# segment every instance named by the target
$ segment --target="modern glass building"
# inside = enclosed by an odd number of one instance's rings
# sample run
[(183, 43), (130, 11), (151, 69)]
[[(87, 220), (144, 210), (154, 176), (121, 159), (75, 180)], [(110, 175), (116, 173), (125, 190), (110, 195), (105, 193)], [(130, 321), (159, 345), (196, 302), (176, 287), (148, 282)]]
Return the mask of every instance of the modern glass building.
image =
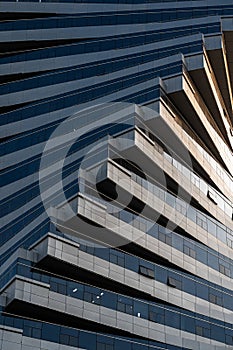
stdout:
[(13, 0), (0, 2), (0, 32), (1, 186), (0, 279), (0, 350), (7, 350), (210, 350), (233, 349), (233, 128), (232, 105), (233, 63), (233, 0), (175, 0)]

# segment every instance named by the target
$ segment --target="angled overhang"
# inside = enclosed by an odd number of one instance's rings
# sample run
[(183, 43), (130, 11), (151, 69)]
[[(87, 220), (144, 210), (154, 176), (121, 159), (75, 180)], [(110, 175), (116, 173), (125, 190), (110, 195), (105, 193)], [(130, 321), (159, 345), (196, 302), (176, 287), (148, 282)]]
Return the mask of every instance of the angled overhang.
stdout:
[[(175, 256), (180, 253), (180, 259), (174, 263), (183, 269), (183, 261), (182, 257), (184, 253), (169, 244), (160, 241), (160, 245), (158, 245), (158, 239), (152, 235), (148, 234), (154, 224), (140, 215), (136, 215), (130, 222), (123, 220), (123, 216), (113, 215), (110, 208), (106, 208), (101, 212), (99, 209), (99, 205), (98, 201), (85, 195), (79, 193), (78, 198), (73, 201), (77, 201), (77, 216), (69, 217), (69, 207), (64, 205), (62, 209), (52, 208), (54, 217), (53, 222), (60, 231), (64, 233), (97, 244), (98, 247), (105, 246), (118, 247), (123, 244), (132, 243), (140, 249), (155, 254), (173, 263)], [(228, 246), (224, 241), (223, 237), (216, 237), (212, 232), (208, 232), (178, 211), (158, 197), (153, 202), (152, 196), (148, 196), (148, 203), (146, 211), (149, 216), (159, 212), (169, 218), (171, 225), (178, 226), (200, 242), (205, 244), (214, 249), (216, 249), (223, 254), (228, 250)], [(218, 278), (218, 284), (221, 284), (221, 278), (228, 281), (229, 277), (224, 276), (218, 271), (216, 271)], [(192, 273), (204, 277), (199, 269)], [(146, 195), (141, 192), (140, 197), (145, 199)]]
[(233, 18), (232, 16), (230, 17), (222, 17), (221, 21), (224, 43), (226, 50), (226, 55), (229, 68), (230, 78), (231, 82), (231, 86), (233, 86)]
[(168, 78), (164, 80), (166, 87), (166, 91), (175, 105), (180, 111), (190, 126), (206, 145), (210, 152), (222, 165), (231, 175), (233, 172), (232, 153), (224, 141), (216, 123), (200, 94), (188, 74), (184, 69), (182, 73)]
[[(129, 337), (129, 336), (146, 337), (152, 340), (158, 340), (165, 342), (165, 337), (163, 333), (164, 329), (164, 325), (147, 319), (147, 318), (140, 317), (116, 310), (112, 308), (100, 305), (80, 299), (76, 297), (56, 292), (52, 290), (50, 284), (46, 284), (38, 281), (20, 276), (17, 276), (7, 287), (5, 291), (7, 298), (7, 311), (16, 315), (20, 312), (27, 317), (31, 317), (36, 314), (40, 314), (40, 319), (52, 321), (54, 324), (54, 319), (61, 324), (67, 323), (73, 327), (79, 325), (80, 320), (86, 321), (88, 326), (103, 330), (107, 329), (110, 334), (117, 330), (123, 335)], [(210, 348), (208, 345), (214, 346), (214, 348), (223, 349), (223, 343), (199, 335), (198, 339), (191, 333), (187, 331), (182, 331), (170, 326), (166, 325), (167, 334), (172, 334), (174, 345), (179, 346), (186, 341), (191, 339), (196, 341), (200, 349)], [(139, 282), (147, 284), (147, 280), (145, 277), (141, 277)], [(75, 347), (68, 347), (71, 349)]]
[[(206, 157), (204, 164), (202, 160), (198, 157), (199, 153), (195, 141), (188, 137), (186, 142), (183, 134), (183, 143), (178, 144), (176, 140), (181, 142), (181, 138), (178, 138), (175, 131), (179, 132), (179, 124), (166, 124), (165, 111), (162, 107), (160, 116), (149, 119), (149, 114), (144, 113), (145, 122), (137, 118), (142, 114), (143, 109), (138, 108), (137, 112), (131, 122), (132, 126), (126, 130), (122, 131), (112, 138), (109, 138), (106, 146), (106, 151), (102, 153), (102, 158), (98, 157), (98, 162), (95, 153), (88, 158), (87, 171), (89, 174), (94, 168), (98, 169), (98, 167), (109, 158), (115, 160), (121, 170), (128, 174), (131, 162), (134, 164), (139, 164), (143, 169), (140, 176), (144, 178), (143, 172), (150, 177), (149, 182), (161, 185), (167, 187), (172, 191), (177, 189), (177, 184), (182, 191), (178, 193), (180, 198), (186, 198), (190, 199), (190, 195), (213, 216), (223, 223), (231, 225), (232, 207), (231, 202), (227, 200), (224, 196), (217, 195), (217, 197), (213, 194), (215, 200), (211, 198), (207, 191), (217, 193), (209, 183), (208, 179), (204, 182), (197, 174), (193, 166), (192, 157), (198, 158), (200, 166), (204, 166), (206, 173), (211, 174), (207, 163), (211, 163)], [(170, 143), (167, 142), (164, 146), (159, 145), (159, 138), (161, 142), (166, 135), (171, 126), (173, 133), (171, 132), (169, 137)], [(101, 165), (101, 173), (95, 172), (95, 178), (99, 177), (106, 169)], [(198, 177), (202, 184), (198, 183), (197, 188), (192, 177)], [(216, 177), (216, 170), (211, 178), (215, 180), (215, 184), (220, 184)], [(118, 164), (123, 164), (119, 158), (126, 160), (125, 168)], [(152, 127), (150, 128), (146, 127), (149, 123)], [(173, 116), (171, 121), (175, 122)], [(85, 178), (87, 177), (87, 173), (85, 173)], [(205, 201), (208, 197), (208, 202)], [(192, 149), (194, 151), (189, 153)]]
[[(231, 114), (229, 114), (216, 79), (214, 69), (210, 62), (205, 49), (204, 48), (202, 53), (193, 54), (185, 57), (185, 61), (188, 72), (204, 101), (212, 117), (216, 123), (224, 139), (232, 150), (233, 147), (233, 140), (230, 131), (231, 124), (230, 119)], [(220, 67), (221, 61), (216, 65)]]
[(229, 115), (233, 124), (232, 107), (232, 90), (229, 69), (226, 54), (226, 50), (224, 42), (223, 33), (218, 34), (210, 35), (205, 35), (204, 39), (205, 43), (205, 46), (211, 66), (215, 76), (220, 90), (225, 103), (226, 108)]
[(191, 158), (196, 161), (192, 165), (198, 164), (196, 170), (205, 180), (216, 188), (225, 195), (225, 197), (233, 201), (233, 197), (231, 189), (232, 187), (232, 181), (231, 177), (208, 152), (207, 148), (204, 143), (186, 123), (184, 119), (181, 119), (179, 111), (174, 106), (165, 94), (155, 101), (150, 107), (153, 108), (154, 114), (148, 115), (150, 114), (145, 113), (145, 122), (149, 129), (151, 129), (154, 134), (158, 136), (161, 142), (166, 145), (172, 155), (176, 159), (185, 160), (189, 159), (188, 154), (190, 154)]

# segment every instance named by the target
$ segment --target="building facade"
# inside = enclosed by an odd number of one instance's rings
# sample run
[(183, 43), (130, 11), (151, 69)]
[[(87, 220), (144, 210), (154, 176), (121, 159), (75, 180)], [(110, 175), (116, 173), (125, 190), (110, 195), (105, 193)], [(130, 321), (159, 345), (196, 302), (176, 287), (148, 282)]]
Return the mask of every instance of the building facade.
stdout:
[(168, 0), (110, 0), (106, 1), (56, 0), (0, 1), (0, 32), (1, 186), (0, 281), (0, 350), (162, 350), (210, 350), (233, 349), (233, 128), (232, 105), (233, 63), (233, 0), (172, 1)]

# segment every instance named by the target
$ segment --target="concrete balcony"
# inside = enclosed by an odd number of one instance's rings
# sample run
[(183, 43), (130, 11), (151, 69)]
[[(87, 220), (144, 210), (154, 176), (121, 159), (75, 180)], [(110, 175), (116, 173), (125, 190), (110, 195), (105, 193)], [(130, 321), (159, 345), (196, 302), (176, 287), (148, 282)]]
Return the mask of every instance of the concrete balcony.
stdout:
[[(196, 263), (196, 260), (189, 256), (184, 256), (183, 251), (179, 250), (148, 233), (153, 228), (153, 222), (146, 220), (138, 215), (132, 215), (131, 221), (125, 220), (125, 215), (120, 219), (107, 210), (100, 207), (98, 202), (85, 196), (80, 195), (77, 200), (77, 216), (70, 217), (69, 205), (59, 209), (53, 209), (54, 222), (57, 228), (62, 232), (95, 244), (101, 247), (107, 246), (116, 247), (126, 245), (130, 243), (143, 248), (149, 252), (158, 256), (163, 259), (205, 279), (213, 280), (213, 282), (221, 284), (224, 279), (226, 285), (231, 282), (231, 278), (217, 271), (210, 268), (204, 264)], [(184, 230), (201, 242), (227, 256), (231, 256), (232, 250), (218, 238), (190, 220), (162, 200), (152, 195), (146, 196), (142, 194), (142, 196), (147, 197), (147, 204), (143, 212), (149, 215), (156, 215), (159, 211), (166, 217), (170, 219), (173, 224), (177, 224)], [(151, 203), (152, 199), (154, 199), (154, 203)]]
[(225, 46), (226, 52), (226, 56), (229, 69), (230, 76), (231, 86), (233, 86), (233, 17), (222, 17), (221, 22), (222, 22), (222, 26), (223, 38)]
[(195, 132), (205, 143), (209, 150), (230, 174), (233, 174), (232, 156), (232, 152), (223, 140), (221, 135), (217, 131), (218, 128), (215, 121), (193, 83), (187, 73), (184, 70), (183, 73), (174, 77), (165, 80), (166, 88), (168, 94), (176, 106), (179, 106), (179, 109), (185, 118), (192, 127)]
[(9, 349), (12, 350), (31, 350), (29, 349), (40, 350), (50, 349), (59, 350), (85, 350), (85, 348), (75, 347), (69, 345), (59, 344), (54, 345), (54, 342), (41, 339), (34, 338), (23, 335), (23, 329), (12, 327), (4, 326), (0, 325), (0, 348), (3, 350)]
[(209, 183), (218, 187), (225, 196), (233, 203), (233, 196), (232, 191), (229, 190), (233, 185), (232, 177), (228, 173), (207, 151), (205, 144), (200, 139), (187, 125), (181, 118), (179, 113), (171, 103), (165, 98), (162, 96), (149, 107), (154, 110), (154, 114), (145, 112), (145, 123), (154, 134), (159, 136), (160, 139), (172, 154), (174, 158), (182, 159), (190, 166), (190, 154), (192, 159), (195, 159), (198, 165), (196, 172)]
[[(143, 212), (143, 217), (148, 218), (153, 221), (158, 220), (161, 215), (169, 220), (169, 224), (166, 225), (171, 229), (175, 228), (178, 226), (190, 233), (190, 228), (193, 227), (198, 231), (200, 225), (196, 225), (196, 221), (190, 220), (189, 208), (189, 204), (169, 193), (164, 189), (158, 187), (146, 179), (143, 179), (132, 173), (126, 171), (112, 160), (108, 160), (104, 165), (100, 165), (91, 170), (94, 175), (94, 177), (99, 184), (96, 188), (109, 199), (115, 197), (116, 187), (120, 193), (116, 200), (117, 205), (128, 205), (128, 208), (136, 214), (141, 211)], [(218, 223), (205, 215), (206, 220), (217, 226)], [(225, 239), (229, 237), (226, 230), (225, 233), (225, 238), (216, 236), (224, 243)], [(192, 209), (198, 216), (198, 211), (193, 208)], [(227, 220), (229, 227), (231, 227), (231, 221)], [(94, 196), (98, 194), (95, 189), (94, 191)], [(203, 236), (199, 241), (203, 242)], [(132, 197), (132, 202), (128, 199)], [(211, 230), (208, 231), (211, 235)], [(206, 231), (203, 235), (206, 236)], [(87, 188), (87, 194), (89, 189)]]
[(121, 334), (126, 336), (135, 335), (166, 343), (171, 343), (177, 346), (182, 346), (187, 340), (196, 342), (201, 349), (211, 345), (212, 349), (217, 350), (221, 345), (224, 350), (226, 348), (223, 343), (207, 338), (203, 337), (181, 330), (155, 322), (153, 322), (141, 317), (140, 313), (137, 313), (137, 316), (122, 312), (76, 298), (69, 295), (64, 295), (50, 290), (50, 285), (48, 285), (21, 277), (17, 277), (5, 290), (7, 297), (6, 309), (10, 312), (19, 313), (23, 307), (23, 314), (30, 316), (37, 312), (40, 319), (48, 318), (51, 320), (58, 320), (62, 323), (62, 319), (65, 319), (69, 324), (76, 325), (82, 320), (96, 327), (106, 328), (110, 331), (117, 330)]
[[(232, 112), (229, 114), (216, 79), (214, 71), (206, 52), (205, 48), (203, 48), (203, 53), (191, 55), (185, 57), (186, 66), (189, 73), (199, 92), (218, 127), (225, 141), (232, 151), (233, 145), (233, 140), (232, 136), (230, 132), (231, 124), (230, 116), (232, 115)], [(219, 63), (215, 65), (218, 67), (221, 65)]]
[(214, 35), (205, 35), (204, 39), (205, 45), (210, 63), (212, 69), (213, 69), (215, 77), (225, 103), (226, 108), (232, 123), (232, 90), (229, 69), (226, 55), (226, 51), (223, 34), (216, 34)]
[[(224, 206), (220, 203), (223, 197), (218, 196), (216, 190), (216, 200), (215, 204), (211, 199), (208, 198), (208, 192), (213, 190), (203, 180), (199, 179), (200, 183), (196, 186), (193, 180), (195, 176), (192, 171), (180, 163), (178, 164), (176, 160), (169, 157), (159, 145), (146, 135), (146, 129), (143, 133), (136, 125), (135, 128), (120, 134), (118, 142), (118, 138), (110, 140), (109, 143), (117, 148), (119, 152), (117, 157), (121, 156), (137, 164), (143, 164), (143, 171), (150, 176), (149, 182), (159, 183), (167, 189), (168, 183), (168, 177), (178, 185), (178, 196), (190, 202), (192, 198), (198, 203), (214, 217), (225, 225), (231, 228), (232, 222), (232, 205), (226, 201)], [(113, 151), (111, 155), (112, 159), (117, 158)], [(125, 168), (123, 168), (118, 165), (123, 171), (127, 172)], [(122, 141), (126, 139), (127, 139), (127, 143)], [(117, 166), (116, 161), (113, 165)], [(205, 193), (202, 189), (206, 188)], [(107, 163), (110, 167), (110, 162)]]
[[(215, 317), (216, 314), (223, 321), (231, 323), (232, 317), (232, 312), (208, 301), (197, 297), (193, 295), (169, 286), (154, 279), (147, 278), (127, 268), (105, 260), (99, 257), (95, 256), (78, 249), (74, 242), (57, 236), (54, 234), (50, 233), (31, 247), (31, 250), (37, 252), (37, 259), (33, 261), (39, 265), (43, 262), (42, 266), (50, 271), (51, 266), (56, 266), (62, 275), (61, 265), (64, 264), (64, 272), (68, 269), (74, 279), (73, 269), (79, 276), (79, 268), (86, 272), (88, 271), (98, 276), (100, 280), (107, 279), (110, 284), (115, 281), (124, 286), (129, 286), (139, 293), (144, 293), (164, 301), (181, 307), (194, 312), (200, 312), (204, 314), (208, 317)], [(203, 265), (196, 261), (197, 270), (203, 271)], [(226, 285), (224, 280), (224, 286), (231, 288), (231, 284)], [(206, 274), (211, 273), (211, 268)], [(177, 260), (181, 257), (177, 256)], [(180, 275), (178, 271), (177, 276)]]

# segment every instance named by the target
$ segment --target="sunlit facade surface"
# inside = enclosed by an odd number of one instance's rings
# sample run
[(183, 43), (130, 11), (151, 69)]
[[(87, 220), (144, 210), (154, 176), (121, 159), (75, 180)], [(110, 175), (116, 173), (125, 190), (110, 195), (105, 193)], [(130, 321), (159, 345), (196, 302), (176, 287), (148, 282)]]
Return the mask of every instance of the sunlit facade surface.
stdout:
[(210, 350), (233, 349), (233, 127), (232, 104), (233, 64), (233, 0), (201, 1), (111, 0), (107, 1), (43, 0), (25, 1), (0, 1), (0, 30), (1, 188), (0, 277), (0, 350), (162, 350)]

